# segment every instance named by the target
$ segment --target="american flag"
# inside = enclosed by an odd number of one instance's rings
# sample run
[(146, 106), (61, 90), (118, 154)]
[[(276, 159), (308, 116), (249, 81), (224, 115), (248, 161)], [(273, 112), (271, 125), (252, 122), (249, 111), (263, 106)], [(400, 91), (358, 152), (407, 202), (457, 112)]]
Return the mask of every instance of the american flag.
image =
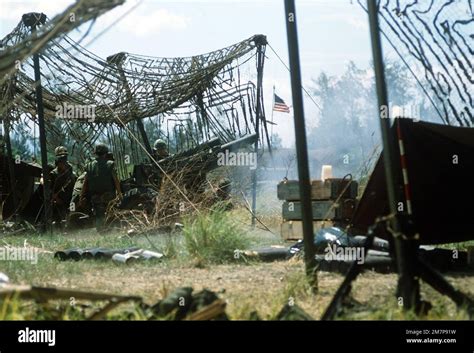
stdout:
[(283, 99), (278, 96), (279, 95), (274, 94), (274, 102), (273, 111), (283, 112), (286, 113), (290, 113), (290, 109), (286, 104)]

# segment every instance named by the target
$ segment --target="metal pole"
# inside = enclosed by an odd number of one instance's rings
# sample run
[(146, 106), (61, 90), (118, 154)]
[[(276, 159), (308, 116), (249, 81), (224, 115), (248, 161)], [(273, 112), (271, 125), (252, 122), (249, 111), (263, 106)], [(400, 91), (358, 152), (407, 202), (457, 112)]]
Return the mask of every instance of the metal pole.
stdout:
[(47, 155), (46, 128), (45, 129), (44, 113), (41, 81), (39, 61), (39, 54), (34, 54), (33, 58), (36, 89), (36, 97), (38, 120), (41, 158), (43, 179), (44, 197), (44, 226), (43, 230), (46, 231), (50, 229), (51, 209), (51, 192), (50, 179)]
[(272, 103), (271, 124), (271, 140), (273, 144), (273, 132), (274, 114), (275, 96), (275, 85), (273, 85), (273, 90)]
[(295, 142), (297, 155), (300, 197), (302, 212), (303, 229), (306, 272), (313, 290), (317, 290), (316, 264), (312, 214), (311, 188), (308, 164), (308, 156), (303, 103), (300, 64), (297, 31), (296, 14), (294, 0), (285, 0), (285, 10), (290, 70), (294, 113), (295, 135)]
[(397, 182), (398, 178), (395, 177), (398, 170), (395, 168), (396, 164), (396, 143), (395, 136), (390, 136), (390, 128), (389, 109), (386, 85), (384, 71), (383, 58), (378, 19), (378, 11), (376, 0), (367, 0), (371, 40), (372, 44), (372, 53), (373, 57), (380, 119), (379, 117), (382, 138), (383, 142), (383, 155), (390, 212), (392, 216), (391, 226), (393, 230), (394, 237), (395, 253), (399, 277), (397, 294), (402, 300), (403, 307), (406, 309), (416, 309), (419, 297), (419, 284), (416, 273), (416, 259), (417, 255), (416, 246), (412, 241), (407, 240), (403, 240), (401, 235), (404, 231), (401, 226), (397, 206)]
[(4, 121), (5, 142), (7, 155), (7, 161), (9, 176), (9, 185), (10, 189), (9, 192), (12, 198), (13, 211), (12, 215), (15, 219), (17, 210), (17, 203), (18, 197), (17, 199), (16, 184), (16, 179), (15, 175), (14, 166), (10, 134), (10, 115), (9, 113)]
[[(51, 193), (50, 178), (47, 155), (46, 131), (44, 117), (44, 112), (42, 92), (39, 54), (37, 53), (33, 55), (35, 81), (36, 93), (36, 99), (38, 119), (40, 146), (43, 179), (44, 201), (44, 220), (43, 231), (51, 230), (50, 223), (51, 215)], [(23, 22), (31, 28), (32, 33), (34, 33), (38, 24), (44, 24), (46, 20), (46, 16), (42, 13), (30, 13), (23, 16)]]
[(144, 127), (143, 123), (141, 119), (138, 119), (136, 120), (138, 129), (141, 135), (142, 139), (144, 143), (145, 148), (149, 154), (152, 154), (152, 151), (150, 143)]
[[(260, 134), (259, 135), (260, 121), (262, 118), (261, 96), (262, 92), (263, 68), (262, 62), (263, 60), (262, 45), (266, 44), (266, 39), (264, 36), (257, 45), (257, 81), (256, 104), (256, 124), (255, 131), (257, 138), (255, 142), (254, 151), (258, 159), (258, 145)], [(256, 226), (256, 214), (257, 192), (257, 175), (258, 163), (256, 168), (252, 171), (252, 218), (251, 222), (252, 226)]]

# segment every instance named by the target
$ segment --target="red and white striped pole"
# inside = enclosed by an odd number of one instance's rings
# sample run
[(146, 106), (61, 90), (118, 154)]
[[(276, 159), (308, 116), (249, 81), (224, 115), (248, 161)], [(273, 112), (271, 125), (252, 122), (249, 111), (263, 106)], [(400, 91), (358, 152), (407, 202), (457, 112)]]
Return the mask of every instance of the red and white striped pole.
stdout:
[(400, 126), (400, 119), (397, 119), (397, 134), (400, 153), (400, 159), (403, 178), (404, 187), (404, 191), (407, 207), (408, 215), (412, 215), (412, 211), (411, 194), (408, 176), (406, 158), (404, 145), (403, 138)]

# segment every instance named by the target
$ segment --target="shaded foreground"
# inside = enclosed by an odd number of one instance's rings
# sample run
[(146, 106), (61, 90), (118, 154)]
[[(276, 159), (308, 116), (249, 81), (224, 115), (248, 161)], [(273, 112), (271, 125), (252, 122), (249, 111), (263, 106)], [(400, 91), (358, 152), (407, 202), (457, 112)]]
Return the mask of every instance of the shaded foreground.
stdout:
[[(231, 319), (249, 319), (252, 312), (256, 311), (261, 319), (274, 319), (285, 304), (297, 304), (315, 319), (319, 318), (331, 299), (344, 276), (320, 271), (319, 280), (319, 294), (312, 296), (304, 278), (304, 263), (298, 259), (268, 263), (263, 263), (243, 258), (223, 264), (202, 263), (189, 255), (183, 243), (183, 236), (178, 234), (128, 237), (115, 234), (99, 235), (92, 230), (67, 235), (33, 236), (34, 237), (14, 236), (3, 237), (3, 242), (12, 246), (23, 246), (26, 238), (29, 245), (43, 249), (39, 255), (37, 265), (24, 261), (0, 261), (0, 269), (9, 276), (12, 283), (75, 289), (126, 295), (142, 296), (147, 304), (153, 304), (178, 287), (192, 286), (195, 292), (205, 288), (215, 292), (227, 302), (226, 312)], [(397, 278), (395, 274), (382, 274), (368, 272), (361, 275), (353, 286), (352, 297), (340, 319), (379, 319), (383, 320), (402, 319), (416, 319), (411, 313), (403, 313), (394, 296)], [(141, 262), (128, 265), (114, 263), (110, 261), (98, 261), (90, 260), (61, 262), (53, 258), (51, 251), (73, 246), (86, 247), (96, 246), (123, 247), (134, 245), (150, 248), (152, 244), (166, 255), (165, 260), (153, 262)], [(53, 301), (46, 306), (40, 308), (31, 302), (1, 302), (0, 319), (80, 319), (84, 317), (78, 314), (85, 302), (75, 301), (72, 297), (71, 301)], [(467, 319), (466, 313), (458, 310), (449, 299), (440, 295), (427, 285), (422, 284), (422, 296), (431, 301), (434, 307), (427, 316), (419, 319), (435, 319), (462, 320)], [(112, 319), (146, 319), (131, 303), (112, 310), (106, 317)], [(464, 276), (458, 274), (446, 276), (454, 286), (474, 296), (474, 276)], [(256, 230), (249, 239), (255, 246), (280, 243), (278, 236)]]

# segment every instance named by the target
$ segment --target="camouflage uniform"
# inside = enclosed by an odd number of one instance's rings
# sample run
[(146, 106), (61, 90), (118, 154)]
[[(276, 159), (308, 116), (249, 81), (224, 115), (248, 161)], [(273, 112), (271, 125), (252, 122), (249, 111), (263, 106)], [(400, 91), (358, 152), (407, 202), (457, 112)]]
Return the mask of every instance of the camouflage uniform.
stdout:
[(56, 161), (56, 166), (50, 173), (52, 189), (52, 208), (53, 220), (60, 228), (62, 225), (62, 221), (65, 220), (69, 210), (73, 189), (77, 178), (71, 165), (67, 161), (68, 153), (66, 147), (60, 146), (55, 149)]
[[(168, 147), (166, 142), (162, 139), (158, 139), (154, 142), (153, 151), (153, 157), (157, 163), (158, 162), (167, 157), (169, 157)], [(163, 179), (162, 171), (157, 167), (153, 161), (151, 173), (146, 177), (147, 183), (151, 183), (156, 187), (160, 188), (162, 183)]]
[(115, 197), (117, 191), (120, 195), (120, 190), (117, 190), (114, 179), (118, 181), (114, 162), (105, 158), (108, 151), (107, 147), (103, 145), (97, 145), (96, 150), (97, 158), (85, 166), (86, 179), (84, 183), (87, 183), (85, 193), (92, 206), (96, 221), (96, 228), (100, 231), (105, 228), (105, 216), (106, 210), (109, 204)]

